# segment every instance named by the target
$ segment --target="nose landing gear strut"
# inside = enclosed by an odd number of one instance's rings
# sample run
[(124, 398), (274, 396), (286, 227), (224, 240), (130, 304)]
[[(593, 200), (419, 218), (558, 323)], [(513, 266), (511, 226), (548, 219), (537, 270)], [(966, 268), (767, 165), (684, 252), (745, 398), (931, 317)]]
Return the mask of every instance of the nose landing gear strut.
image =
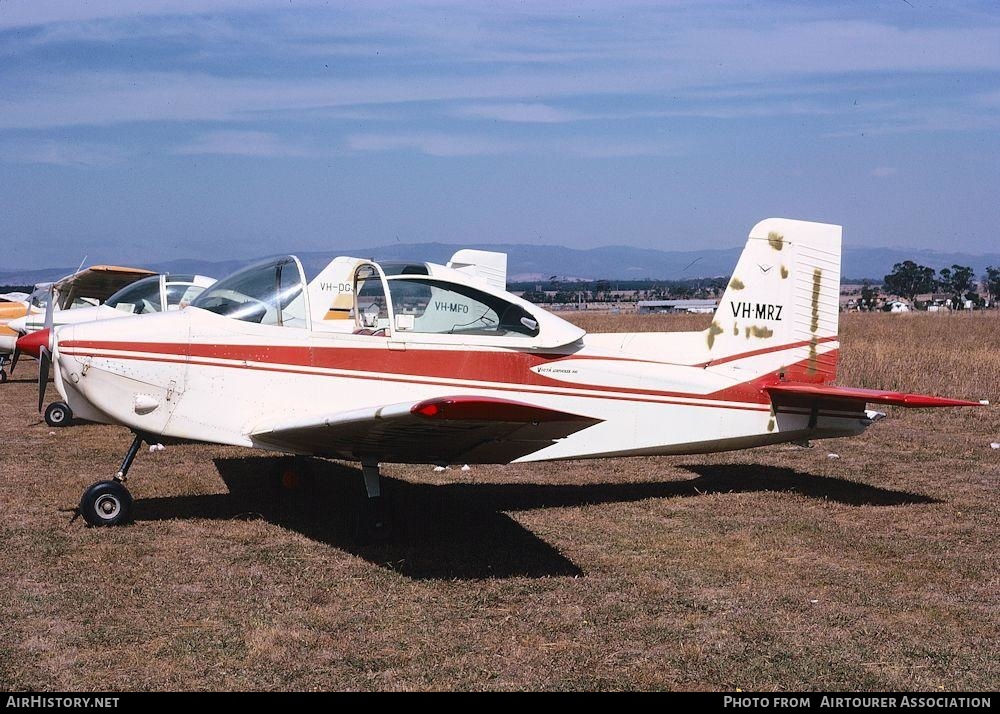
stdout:
[(144, 435), (137, 433), (127, 451), (120, 468), (113, 479), (97, 482), (88, 487), (82, 495), (79, 507), (80, 514), (90, 526), (114, 526), (130, 521), (133, 499), (125, 484), (128, 472), (141, 446), (147, 439)]

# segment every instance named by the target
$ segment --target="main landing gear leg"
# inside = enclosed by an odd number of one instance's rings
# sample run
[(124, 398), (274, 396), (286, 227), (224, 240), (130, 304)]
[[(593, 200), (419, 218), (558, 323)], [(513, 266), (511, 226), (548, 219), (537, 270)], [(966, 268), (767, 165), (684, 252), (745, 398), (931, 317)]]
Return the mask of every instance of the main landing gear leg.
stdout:
[(363, 539), (371, 541), (384, 541), (391, 535), (391, 522), (389, 509), (381, 492), (380, 475), (378, 462), (365, 460), (362, 464), (362, 471), (367, 498), (361, 512), (359, 534)]
[(125, 455), (120, 468), (112, 480), (100, 481), (93, 484), (84, 491), (80, 503), (79, 510), (85, 521), (92, 526), (110, 526), (119, 525), (130, 520), (133, 501), (131, 495), (125, 485), (128, 472), (139, 450), (146, 439), (143, 435), (137, 433)]

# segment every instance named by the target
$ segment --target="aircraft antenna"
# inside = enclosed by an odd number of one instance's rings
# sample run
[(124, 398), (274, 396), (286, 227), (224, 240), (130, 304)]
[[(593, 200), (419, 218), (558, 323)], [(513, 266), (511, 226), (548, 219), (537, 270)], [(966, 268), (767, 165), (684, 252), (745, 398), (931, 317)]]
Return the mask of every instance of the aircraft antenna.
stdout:
[(687, 269), (691, 267), (696, 263), (701, 260), (703, 256), (699, 256), (689, 263), (680, 271), (678, 272), (682, 273), (686, 271)]

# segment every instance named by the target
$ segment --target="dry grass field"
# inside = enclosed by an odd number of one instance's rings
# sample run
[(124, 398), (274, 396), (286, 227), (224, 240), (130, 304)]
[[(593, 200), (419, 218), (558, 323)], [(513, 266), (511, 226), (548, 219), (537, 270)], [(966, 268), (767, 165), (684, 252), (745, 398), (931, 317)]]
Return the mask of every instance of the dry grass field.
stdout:
[[(25, 362), (12, 382), (0, 387), (0, 545), (0, 689), (704, 689), (995, 690), (1000, 684), (1000, 597), (997, 562), (1000, 461), (1000, 407), (932, 412), (896, 410), (860, 438), (697, 457), (647, 458), (448, 470), (392, 465), (384, 468), (398, 526), (389, 544), (359, 546), (353, 538), (352, 515), (361, 490), (359, 473), (350, 465), (307, 459), (282, 486), (290, 459), (230, 448), (185, 445), (140, 455), (132, 472), (136, 523), (119, 529), (89, 529), (71, 512), (85, 486), (114, 472), (131, 436), (123, 428), (87, 425), (54, 431), (34, 411), (33, 365)], [(969, 398), (1000, 399), (1000, 315), (844, 315), (841, 384), (898, 388)], [(698, 329), (707, 325), (707, 316), (569, 316), (590, 330)]]

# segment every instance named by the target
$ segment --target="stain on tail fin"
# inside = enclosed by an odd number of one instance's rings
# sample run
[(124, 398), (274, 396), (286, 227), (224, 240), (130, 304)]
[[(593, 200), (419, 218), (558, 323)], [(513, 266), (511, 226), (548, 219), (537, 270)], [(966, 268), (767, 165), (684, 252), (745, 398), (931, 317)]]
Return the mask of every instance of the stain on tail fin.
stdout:
[(751, 231), (746, 245), (710, 326), (704, 334), (710, 357), (709, 366), (726, 364), (760, 373), (783, 371), (790, 380), (830, 383), (836, 374), (842, 227), (835, 225), (776, 218), (760, 221)]

